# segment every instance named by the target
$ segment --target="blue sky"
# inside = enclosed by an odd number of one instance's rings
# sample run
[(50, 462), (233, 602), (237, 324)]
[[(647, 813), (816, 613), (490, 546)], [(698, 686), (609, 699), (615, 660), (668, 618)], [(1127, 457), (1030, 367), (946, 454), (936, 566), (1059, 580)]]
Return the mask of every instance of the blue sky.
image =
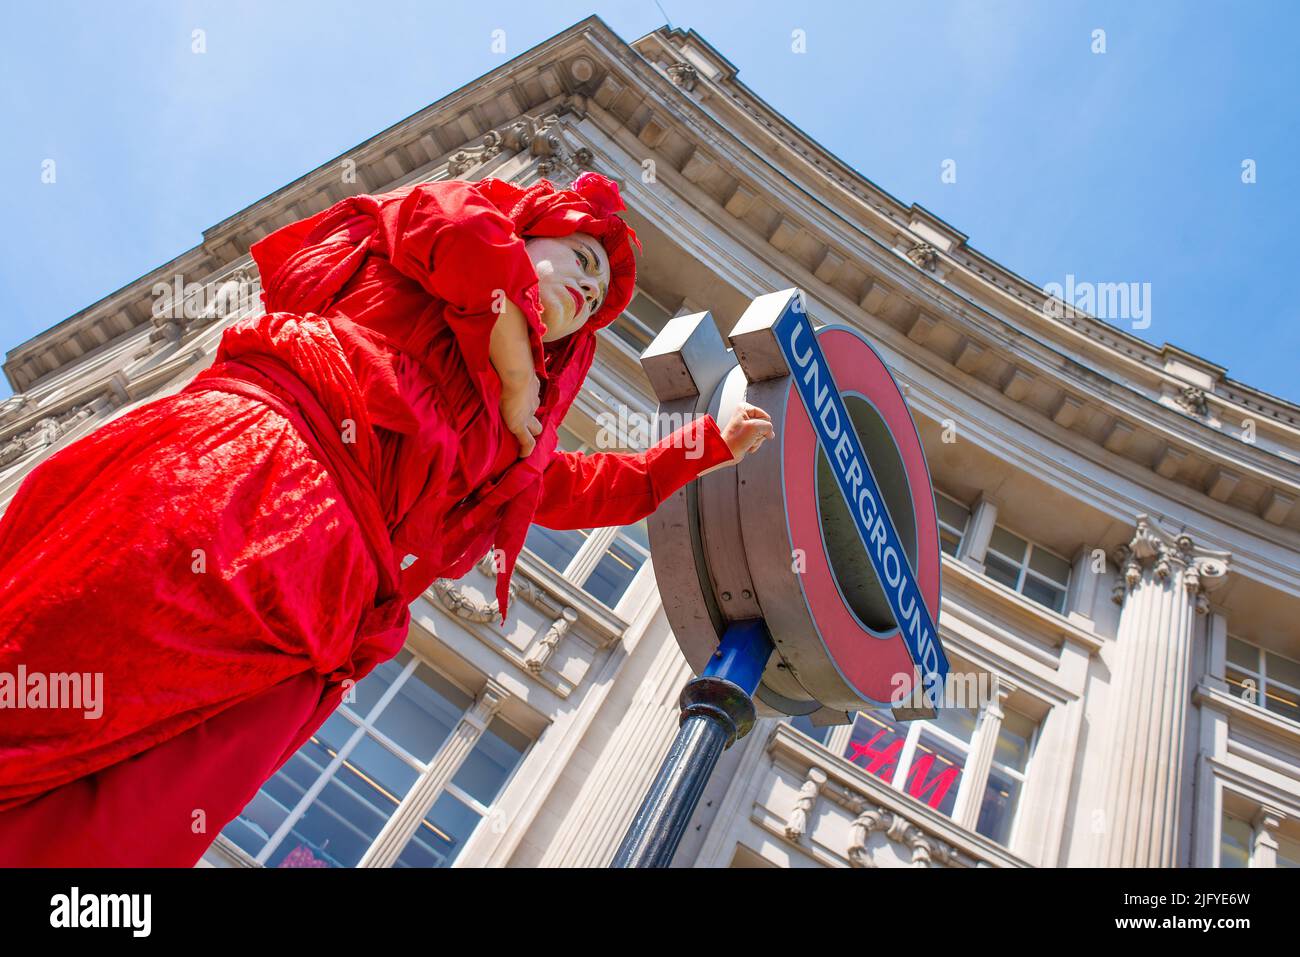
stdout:
[[(919, 203), (969, 236), (969, 244), (1035, 284), (1076, 281), (1150, 283), (1150, 327), (1135, 333), (1157, 344), (1167, 341), (1226, 367), (1231, 378), (1299, 402), (1300, 310), (1295, 300), (1292, 234), (1300, 217), (1300, 59), (1295, 54), (1300, 5), (1284, 2), (1017, 2), (693, 3), (659, 0), (674, 26), (692, 27), (738, 67), (741, 80), (825, 147), (901, 201)], [(589, 3), (257, 2), (29, 3), (7, 10), (0, 68), (4, 136), (0, 176), (10, 226), (0, 241), (0, 349), (10, 349), (199, 242), (201, 231), (593, 12), (629, 41), (666, 21), (654, 0), (594, 5)], [(191, 52), (191, 32), (205, 30), (207, 53)], [(56, 183), (41, 183), (42, 162), (56, 161)], [(490, 49), (496, 29), (506, 30), (506, 56)], [(1245, 159), (1255, 160), (1256, 183), (1241, 182)], [(795, 29), (805, 31), (806, 53), (791, 52)], [(944, 160), (955, 161), (956, 182), (941, 181)], [(1105, 53), (1092, 53), (1097, 29), (1105, 31)]]

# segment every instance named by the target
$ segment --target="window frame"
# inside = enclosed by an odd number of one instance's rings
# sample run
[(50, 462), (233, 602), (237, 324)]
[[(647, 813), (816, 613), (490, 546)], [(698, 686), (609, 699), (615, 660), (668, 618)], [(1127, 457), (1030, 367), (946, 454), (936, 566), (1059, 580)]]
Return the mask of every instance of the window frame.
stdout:
[[(351, 732), (323, 767), (313, 767), (314, 777), (293, 806), (288, 809), (284, 819), (256, 853), (249, 856), (263, 868), (272, 855), (276, 853), (331, 781), (336, 781), (338, 770), (346, 765), (356, 774), (363, 774), (362, 769), (348, 765), (349, 759), (363, 739), (367, 736), (414, 771), (416, 782), (436, 759), (454, 730), (454, 726), (435, 750), (429, 764), (424, 764), (374, 726), (374, 722), (383, 714), (422, 662), (455, 686), (447, 676), (404, 647), (410, 656), (394, 679), (363, 716), (346, 702), (341, 702), (331, 715), (336, 715), (352, 725)], [(332, 750), (322, 741), (318, 740), (319, 730), (303, 746), (313, 742), (326, 751)], [(248, 803), (254, 801), (271, 779), (267, 779)], [(397, 798), (395, 806), (399, 806), (409, 788)], [(341, 787), (347, 788), (346, 782), (338, 781)], [(242, 817), (242, 812), (226, 825)], [(288, 758), (293, 761), (299, 752)]]
[[(520, 754), (512, 769), (500, 786), (491, 804), (483, 804), (454, 782), (454, 775), (446, 781), (439, 796), (449, 795), (459, 801), (478, 816), (478, 822), (465, 836), (461, 851), (468, 847), (482, 822), (491, 816), (499, 801), (507, 793), (533, 749), (539, 741), (499, 715), (495, 715), (488, 723), (485, 733), (495, 721), (500, 721), (514, 730), (527, 740), (527, 746)], [(394, 864), (399, 860), (409, 844), (416, 839), (428, 816), (437, 805), (436, 801), (421, 818), (420, 822), (394, 858)], [(481, 736), (465, 759), (466, 763), (483, 741)], [(453, 866), (459, 857), (459, 853), (449, 861), (447, 866)]]
[[(1065, 615), (1069, 602), (1069, 588), (1074, 570), (1070, 561), (1055, 551), (1029, 539), (1005, 525), (995, 523), (986, 548), (986, 576), (996, 583), (1008, 588), (1037, 605), (1055, 614)], [(1065, 583), (1061, 583), (1031, 568), (1030, 563), (1036, 550), (1040, 550), (1064, 563), (1067, 568)], [(1061, 592), (1061, 605), (1059, 609), (1043, 603), (1024, 592), (1025, 581), (1030, 575), (1039, 583)], [(1017, 581), (1014, 587), (987, 576), (987, 555), (992, 555), (1009, 565), (1018, 565)], [(1024, 556), (1019, 562), (994, 547), (993, 538), (999, 528), (1025, 544)]]
[[(1300, 719), (1292, 717), (1267, 707), (1269, 684), (1274, 684), (1292, 693), (1300, 702), (1300, 689), (1283, 681), (1269, 678), (1267, 673), (1268, 653), (1299, 666), (1300, 662), (1286, 655), (1265, 648), (1239, 636), (1230, 634), (1226, 636), (1224, 650), (1224, 679), (1229, 687), (1229, 694), (1244, 704), (1258, 707), (1274, 717), (1295, 724), (1300, 723)], [(1227, 655), (1229, 641), (1236, 641), (1254, 650), (1257, 668), (1253, 670), (1232, 662)], [(1248, 700), (1233, 689), (1244, 689), (1244, 684), (1233, 680), (1229, 674), (1230, 670), (1256, 681), (1255, 700)]]
[[(961, 548), (964, 541), (973, 516), (973, 510), (960, 502), (957, 498), (941, 492), (934, 489), (936, 518), (939, 528), (939, 535), (941, 552), (947, 554), (942, 547), (943, 532), (947, 531), (956, 535), (956, 543), (950, 557), (955, 558), (961, 554)], [(944, 499), (961, 509), (965, 514), (965, 521), (961, 529), (955, 529), (943, 520), (942, 513), (938, 506), (938, 499)]]
[[(332, 781), (347, 789), (349, 784), (338, 778), (338, 770), (346, 765), (357, 775), (369, 778), (363, 767), (348, 765), (349, 759), (366, 736), (415, 772), (415, 778), (401, 795), (387, 795), (396, 802), (363, 855), (370, 852), (386, 824), (423, 777), (430, 773), (455, 735), (456, 727), (475, 709), (475, 695), (405, 644), (400, 652), (410, 655), (390, 684), (363, 715), (344, 700), (332, 713), (353, 726), (345, 739), (322, 768), (311, 762), (313, 777), (284, 818), (254, 855), (222, 832), (241, 817), (244, 809), (217, 833), (254, 866), (266, 867), (270, 858), (280, 850), (293, 831)], [(374, 726), (390, 705), (422, 665), (465, 695), (469, 699), (426, 763)], [(502, 721), (528, 742), (497, 792), (492, 805), (485, 805), (448, 779), (440, 792), (451, 795), (477, 814), (479, 822), (465, 836), (461, 849), (467, 846), (480, 825), (507, 792), (537, 742), (537, 738), (497, 714), (492, 721)], [(314, 734), (303, 747), (313, 742), (327, 752), (333, 750)], [(267, 779), (248, 803), (262, 795)], [(340, 817), (331, 807), (325, 811), (335, 817)], [(481, 737), (469, 754), (481, 745)], [(343, 818), (344, 823), (355, 827), (351, 821)], [(407, 841), (414, 840), (418, 829)]]
[(637, 315), (637, 299), (642, 298), (668, 317), (669, 322), (674, 316), (672, 311), (666, 308), (656, 299), (641, 288), (637, 287), (629, 304), (615, 320), (597, 332), (597, 336), (607, 339), (611, 345), (623, 353), (633, 362), (639, 365), (641, 355), (660, 331)]

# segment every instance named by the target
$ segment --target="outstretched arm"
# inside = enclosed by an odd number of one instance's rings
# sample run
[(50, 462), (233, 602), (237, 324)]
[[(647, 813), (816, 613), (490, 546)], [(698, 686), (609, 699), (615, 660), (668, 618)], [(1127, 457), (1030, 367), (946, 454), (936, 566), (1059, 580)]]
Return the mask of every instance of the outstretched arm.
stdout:
[(553, 529), (573, 529), (632, 524), (652, 513), (663, 501), (689, 481), (706, 472), (736, 463), (774, 433), (768, 414), (745, 402), (722, 430), (710, 414), (694, 420), (640, 453), (558, 453), (543, 475), (543, 494), (532, 522)]

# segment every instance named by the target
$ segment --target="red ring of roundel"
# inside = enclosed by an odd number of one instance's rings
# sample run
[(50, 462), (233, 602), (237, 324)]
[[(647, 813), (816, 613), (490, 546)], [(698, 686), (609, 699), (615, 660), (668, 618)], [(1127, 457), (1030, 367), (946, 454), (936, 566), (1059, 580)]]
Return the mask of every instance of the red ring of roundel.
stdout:
[[(788, 400), (783, 445), (786, 509), (793, 547), (805, 549), (806, 567), (800, 579), (807, 604), (827, 653), (845, 679), (866, 702), (887, 706), (896, 687), (892, 676), (901, 672), (916, 674), (902, 634), (896, 629), (881, 638), (865, 630), (845, 602), (836, 585), (821, 535), (815, 484), (816, 432), (799, 396), (791, 394)], [(903, 462), (916, 512), (918, 567), (914, 570), (932, 619), (937, 621), (941, 563), (938, 529), (931, 482), (921, 442), (902, 395), (882, 360), (871, 346), (854, 331), (837, 326), (820, 329), (817, 337), (841, 392), (860, 392), (873, 402), (891, 432)]]

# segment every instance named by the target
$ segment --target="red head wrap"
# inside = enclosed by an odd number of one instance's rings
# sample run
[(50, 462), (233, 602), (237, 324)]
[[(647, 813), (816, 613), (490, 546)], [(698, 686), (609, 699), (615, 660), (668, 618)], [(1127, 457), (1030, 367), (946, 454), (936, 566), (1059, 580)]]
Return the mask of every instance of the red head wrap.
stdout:
[(478, 190), (515, 224), (517, 234), (523, 238), (567, 236), (576, 232), (588, 233), (601, 241), (610, 263), (610, 282), (608, 292), (599, 310), (581, 328), (593, 332), (613, 322), (631, 300), (635, 286), (636, 270), (632, 244), (640, 245), (635, 233), (617, 213), (625, 209), (617, 183), (595, 172), (585, 172), (575, 179), (569, 189), (561, 190), (545, 179), (526, 189), (498, 179), (488, 178), (476, 183)]

